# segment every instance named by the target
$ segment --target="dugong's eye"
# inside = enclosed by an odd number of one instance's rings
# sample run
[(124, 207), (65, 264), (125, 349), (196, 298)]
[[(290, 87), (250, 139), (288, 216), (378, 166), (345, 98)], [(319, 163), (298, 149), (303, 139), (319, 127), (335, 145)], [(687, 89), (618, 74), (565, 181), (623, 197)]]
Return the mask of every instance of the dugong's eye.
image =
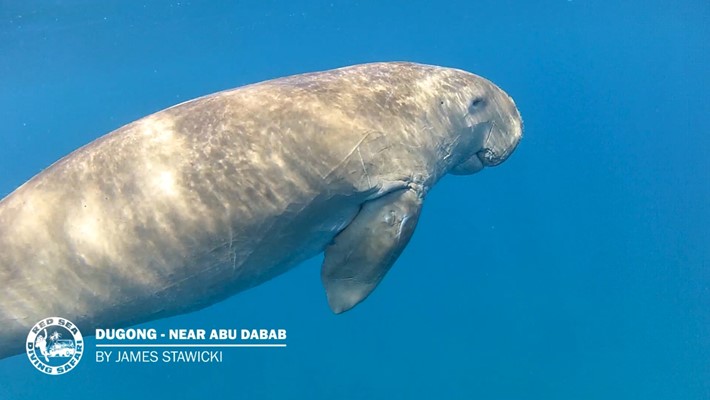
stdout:
[(485, 104), (485, 100), (481, 97), (476, 97), (471, 103), (469, 107), (469, 112), (472, 113), (481, 108)]

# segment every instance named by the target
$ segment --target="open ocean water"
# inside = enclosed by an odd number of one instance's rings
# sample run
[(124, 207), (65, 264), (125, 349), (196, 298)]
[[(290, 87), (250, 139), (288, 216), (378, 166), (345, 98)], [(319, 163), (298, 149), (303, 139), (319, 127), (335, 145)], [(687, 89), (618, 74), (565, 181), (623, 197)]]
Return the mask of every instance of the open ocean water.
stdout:
[(491, 79), (515, 99), (525, 122), (525, 136), (513, 156), (502, 165), (471, 176), (447, 176), (429, 194), (414, 238), (383, 282), (367, 300), (344, 315), (331, 314), (320, 281), (320, 256), (269, 282), (198, 312), (143, 324), (153, 329), (262, 327), (288, 329), (288, 348), (226, 348), (223, 363), (97, 363), (91, 337), (77, 369), (57, 377), (37, 372), (24, 354), (0, 361), (0, 400), (129, 398), (330, 399), (710, 399), (710, 23), (710, 2), (694, 1), (381, 1), (186, 1), (0, 0), (0, 198), (61, 157), (110, 131), (147, 114), (207, 93), (276, 77), (373, 61), (406, 60), (461, 68)]

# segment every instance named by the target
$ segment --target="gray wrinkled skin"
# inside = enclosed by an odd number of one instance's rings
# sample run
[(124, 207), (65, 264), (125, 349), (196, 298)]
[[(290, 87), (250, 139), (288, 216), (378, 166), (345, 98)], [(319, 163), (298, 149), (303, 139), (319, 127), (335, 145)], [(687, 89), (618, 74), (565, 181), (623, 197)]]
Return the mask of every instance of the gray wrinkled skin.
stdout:
[(412, 190), (421, 199), (444, 174), (469, 174), (506, 160), (522, 136), (522, 120), (511, 98), (487, 80), (460, 70), (409, 63), (376, 63), (283, 78), (217, 93), (174, 106), (122, 127), (73, 152), (30, 180), (0, 202), (0, 358), (22, 352), (27, 331), (40, 319), (56, 315), (70, 319), (89, 336), (96, 329), (129, 325), (196, 310), (273, 278), (306, 259), (321, 253), (356, 216), (363, 204), (398, 190)]

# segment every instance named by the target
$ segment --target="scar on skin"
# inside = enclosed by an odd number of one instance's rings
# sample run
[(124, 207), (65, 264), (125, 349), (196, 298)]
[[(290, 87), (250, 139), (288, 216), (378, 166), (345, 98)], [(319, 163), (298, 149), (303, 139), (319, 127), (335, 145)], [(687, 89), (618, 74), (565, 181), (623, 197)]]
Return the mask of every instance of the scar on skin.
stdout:
[(359, 146), (358, 145), (357, 150), (360, 160), (362, 167), (368, 182), (368, 187), (370, 187), (372, 186), (369, 175), (366, 168)]

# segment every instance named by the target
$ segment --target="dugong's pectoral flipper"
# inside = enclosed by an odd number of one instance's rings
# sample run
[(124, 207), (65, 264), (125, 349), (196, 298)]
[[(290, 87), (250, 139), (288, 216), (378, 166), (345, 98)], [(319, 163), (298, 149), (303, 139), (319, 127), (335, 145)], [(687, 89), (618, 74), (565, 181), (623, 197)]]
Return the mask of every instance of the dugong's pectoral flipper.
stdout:
[(364, 204), (354, 220), (334, 238), (334, 243), (327, 247), (321, 273), (321, 277), (326, 291), (329, 305), (334, 313), (341, 313), (350, 309), (365, 299), (375, 288), (399, 256), (411, 238), (421, 211), (422, 199), (419, 193), (409, 188), (393, 192)]

